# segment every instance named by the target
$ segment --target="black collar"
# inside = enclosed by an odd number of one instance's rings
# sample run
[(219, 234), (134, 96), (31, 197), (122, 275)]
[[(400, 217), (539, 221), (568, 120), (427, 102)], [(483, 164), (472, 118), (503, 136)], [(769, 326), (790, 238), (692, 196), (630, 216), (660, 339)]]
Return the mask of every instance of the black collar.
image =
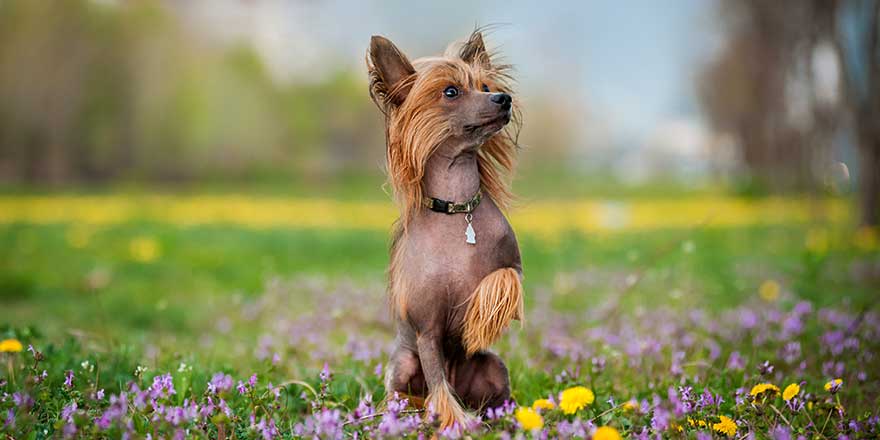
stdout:
[(431, 210), (436, 212), (448, 214), (465, 213), (472, 213), (480, 203), (482, 196), (482, 192), (480, 188), (471, 199), (463, 203), (458, 203), (430, 197), (426, 197), (424, 201), (424, 205)]

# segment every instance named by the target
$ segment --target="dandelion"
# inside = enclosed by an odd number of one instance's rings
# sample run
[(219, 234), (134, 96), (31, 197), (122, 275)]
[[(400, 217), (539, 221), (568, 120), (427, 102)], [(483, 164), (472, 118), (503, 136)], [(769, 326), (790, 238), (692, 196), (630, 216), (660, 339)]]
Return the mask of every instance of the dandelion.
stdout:
[(771, 302), (775, 302), (779, 297), (780, 291), (780, 287), (779, 283), (774, 280), (766, 280), (760, 285), (759, 290), (759, 294), (764, 301)]
[(19, 340), (15, 339), (7, 339), (0, 341), (0, 352), (21, 352), (23, 349), (23, 345)]
[(832, 394), (836, 394), (842, 386), (842, 379), (838, 378), (828, 382), (824, 385), (824, 389), (827, 391), (831, 392)]
[(789, 401), (796, 396), (797, 396), (800, 391), (800, 387), (797, 383), (792, 383), (785, 388), (783, 392), (783, 398), (785, 401)]
[(712, 426), (715, 431), (719, 433), (727, 436), (732, 437), (736, 434), (737, 428), (736, 423), (730, 418), (721, 414), (720, 421)]
[(526, 407), (521, 407), (515, 411), (515, 417), (523, 429), (529, 431), (543, 428), (544, 424), (543, 417), (534, 410), (534, 409)]
[(750, 391), (750, 395), (755, 398), (757, 398), (761, 395), (765, 393), (772, 396), (780, 392), (780, 389), (776, 386), (772, 384), (768, 383), (763, 383), (754, 386)]
[(65, 235), (65, 238), (70, 247), (77, 249), (85, 248), (91, 240), (92, 232), (90, 228), (83, 226), (77, 226), (68, 230)]
[(552, 410), (555, 406), (554, 402), (548, 399), (538, 399), (533, 402), (532, 409), (536, 410)]
[(148, 237), (135, 237), (129, 244), (129, 251), (132, 259), (142, 263), (149, 263), (154, 261), (159, 257), (160, 251), (159, 244), (155, 239)]
[(576, 386), (565, 390), (561, 393), (559, 405), (563, 412), (563, 413), (568, 415), (573, 414), (584, 407), (593, 403), (595, 399), (594, 393), (588, 388), (581, 386)]
[(593, 435), (593, 440), (621, 440), (622, 438), (618, 431), (614, 427), (604, 426), (597, 429)]

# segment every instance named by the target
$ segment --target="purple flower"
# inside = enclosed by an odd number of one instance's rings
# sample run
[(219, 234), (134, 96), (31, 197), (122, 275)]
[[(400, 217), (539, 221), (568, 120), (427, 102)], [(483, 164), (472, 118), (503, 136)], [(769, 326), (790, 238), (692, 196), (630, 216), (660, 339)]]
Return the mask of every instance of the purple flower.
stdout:
[(738, 351), (733, 351), (730, 355), (728, 359), (726, 368), (731, 370), (740, 371), (745, 368), (745, 362)]
[(110, 400), (110, 405), (95, 422), (97, 427), (102, 430), (106, 430), (110, 428), (115, 421), (120, 421), (127, 413), (127, 394), (123, 392), (118, 395), (111, 395)]
[(239, 380), (236, 388), (239, 394), (242, 395), (246, 394), (248, 390), (248, 388), (246, 384)]
[(212, 394), (218, 394), (225, 391), (230, 390), (233, 386), (233, 378), (230, 376), (223, 373), (215, 373), (212, 378), (207, 385), (208, 391)]
[(759, 372), (762, 376), (766, 376), (772, 374), (774, 370), (774, 366), (768, 361), (765, 360), (760, 366), (759, 364)]
[(73, 388), (74, 372), (71, 370), (67, 370), (65, 374), (65, 377), (64, 386), (68, 388)]
[(777, 425), (771, 432), (771, 436), (773, 440), (791, 440), (791, 435), (789, 430), (785, 426), (781, 425)]
[(150, 397), (154, 399), (166, 398), (176, 394), (173, 383), (173, 379), (170, 373), (166, 373), (166, 374), (154, 377), (152, 385), (149, 389)]

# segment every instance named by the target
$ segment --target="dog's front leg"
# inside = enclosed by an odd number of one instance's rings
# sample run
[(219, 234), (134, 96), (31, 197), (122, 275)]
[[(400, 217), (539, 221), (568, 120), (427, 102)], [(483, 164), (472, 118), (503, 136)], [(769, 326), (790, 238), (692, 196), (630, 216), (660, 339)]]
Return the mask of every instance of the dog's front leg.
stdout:
[(446, 376), (446, 363), (442, 348), (441, 339), (438, 334), (430, 333), (418, 335), (417, 342), (418, 352), (423, 372), (428, 388), (427, 406), (435, 411), (441, 421), (441, 428), (447, 428), (457, 422), (462, 428), (469, 421), (470, 417), (460, 404)]

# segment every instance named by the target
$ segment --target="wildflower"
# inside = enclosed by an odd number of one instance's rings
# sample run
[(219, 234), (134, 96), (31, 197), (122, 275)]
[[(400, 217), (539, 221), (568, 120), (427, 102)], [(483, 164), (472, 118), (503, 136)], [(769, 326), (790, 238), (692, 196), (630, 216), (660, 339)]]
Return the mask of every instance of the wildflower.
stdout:
[(768, 383), (763, 383), (754, 386), (750, 391), (750, 395), (755, 398), (765, 393), (769, 395), (774, 395), (780, 392), (780, 389), (776, 386), (772, 384)]
[(712, 426), (715, 431), (722, 434), (732, 437), (736, 434), (737, 428), (736, 423), (730, 418), (721, 414), (720, 421)]
[(588, 388), (581, 386), (576, 386), (565, 390), (561, 393), (559, 405), (563, 412), (568, 415), (573, 414), (584, 407), (593, 403), (595, 399), (594, 393)]
[(631, 400), (624, 402), (621, 406), (624, 411), (634, 411), (638, 409), (639, 407), (638, 403), (635, 399), (631, 399)]
[(780, 287), (779, 283), (774, 280), (766, 280), (760, 285), (759, 290), (759, 294), (764, 301), (771, 302), (775, 302), (779, 297), (780, 291)]
[(820, 255), (825, 254), (829, 247), (829, 238), (828, 233), (825, 229), (817, 228), (809, 230), (805, 239), (805, 246), (810, 253)]
[(7, 339), (0, 341), (0, 352), (21, 352), (23, 349), (23, 345), (19, 340), (15, 339)]
[(824, 389), (827, 391), (831, 392), (832, 394), (836, 394), (842, 386), (842, 379), (838, 378), (828, 382), (824, 385)]
[(518, 408), (515, 413), (515, 417), (523, 429), (529, 431), (543, 428), (544, 424), (543, 417), (531, 408), (525, 407)]
[(536, 410), (543, 409), (550, 410), (555, 408), (555, 403), (548, 399), (538, 399), (533, 402), (532, 409)]
[(793, 383), (788, 385), (783, 392), (783, 398), (785, 401), (789, 401), (797, 395), (800, 391), (800, 387), (797, 383)]
[(129, 251), (132, 258), (136, 261), (143, 263), (149, 263), (154, 261), (159, 257), (160, 251), (159, 244), (155, 239), (148, 237), (135, 237), (129, 244)]
[(608, 426), (604, 426), (597, 429), (593, 435), (593, 440), (621, 440), (622, 438), (618, 431), (614, 428)]
[(71, 370), (67, 370), (65, 374), (65, 377), (64, 386), (68, 388), (72, 388), (73, 386), (74, 372)]

